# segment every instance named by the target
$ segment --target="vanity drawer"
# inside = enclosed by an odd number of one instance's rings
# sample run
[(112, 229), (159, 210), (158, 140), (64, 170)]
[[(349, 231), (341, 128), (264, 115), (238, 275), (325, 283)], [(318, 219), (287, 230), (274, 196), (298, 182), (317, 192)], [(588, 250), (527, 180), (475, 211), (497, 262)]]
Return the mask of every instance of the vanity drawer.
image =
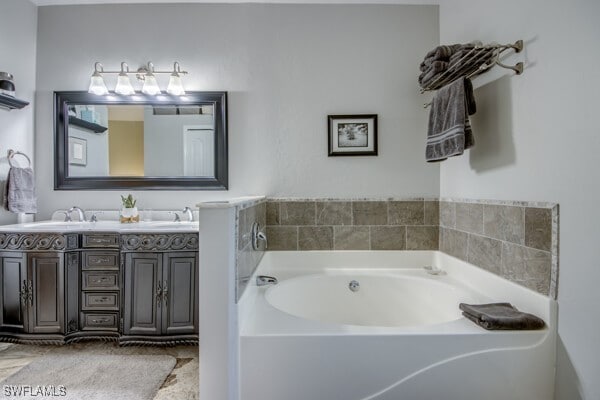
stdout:
[(114, 251), (107, 252), (91, 251), (83, 251), (82, 254), (82, 269), (86, 270), (95, 269), (100, 269), (104, 270), (109, 269), (119, 269), (119, 253)]
[(82, 290), (119, 290), (119, 281), (118, 272), (89, 271), (82, 271)]
[(119, 292), (82, 292), (82, 304), (81, 308), (83, 311), (88, 310), (104, 310), (119, 311)]
[(118, 331), (118, 314), (114, 313), (82, 313), (81, 318), (82, 330), (107, 330)]
[(119, 234), (82, 234), (82, 247), (87, 248), (119, 248)]

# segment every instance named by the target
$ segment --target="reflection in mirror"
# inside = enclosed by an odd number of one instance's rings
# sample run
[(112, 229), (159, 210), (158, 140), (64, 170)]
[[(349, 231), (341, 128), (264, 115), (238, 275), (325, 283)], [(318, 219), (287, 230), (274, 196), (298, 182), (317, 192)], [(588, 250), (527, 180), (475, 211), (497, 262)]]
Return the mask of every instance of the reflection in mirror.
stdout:
[(126, 189), (153, 190), (228, 190), (227, 92), (189, 91), (183, 96), (173, 96), (166, 94), (150, 96), (137, 92), (132, 96), (119, 95), (112, 92), (105, 96), (99, 96), (82, 91), (54, 92), (55, 109), (55, 147), (54, 190), (103, 190)]
[(215, 131), (214, 108), (213, 104), (201, 105), (131, 105), (124, 104), (102, 105), (70, 104), (69, 109), (68, 142), (68, 177), (214, 177), (215, 173)]

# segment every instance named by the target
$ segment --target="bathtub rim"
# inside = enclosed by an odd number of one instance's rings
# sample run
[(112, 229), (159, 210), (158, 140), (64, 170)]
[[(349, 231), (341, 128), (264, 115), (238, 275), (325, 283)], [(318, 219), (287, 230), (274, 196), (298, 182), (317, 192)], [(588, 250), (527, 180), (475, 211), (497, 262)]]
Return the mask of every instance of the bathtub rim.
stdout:
[[(240, 332), (241, 336), (338, 335), (400, 335), (479, 334), (499, 335), (510, 334), (534, 338), (544, 336), (551, 330), (556, 330), (557, 301), (464, 261), (439, 251), (408, 250), (388, 251), (358, 250), (346, 251), (267, 251), (256, 269), (238, 305)], [(393, 269), (405, 270), (425, 267), (426, 264), (443, 269), (449, 278), (458, 282), (463, 286), (494, 301), (508, 301), (521, 310), (538, 316), (546, 322), (546, 328), (538, 331), (486, 331), (462, 317), (456, 320), (423, 326), (409, 327), (379, 327), (333, 324), (313, 321), (291, 315), (277, 309), (269, 304), (264, 297), (265, 287), (260, 288), (255, 285), (255, 276), (260, 274), (273, 275), (284, 280), (296, 276), (317, 273), (325, 268), (344, 270), (360, 269), (364, 270)]]

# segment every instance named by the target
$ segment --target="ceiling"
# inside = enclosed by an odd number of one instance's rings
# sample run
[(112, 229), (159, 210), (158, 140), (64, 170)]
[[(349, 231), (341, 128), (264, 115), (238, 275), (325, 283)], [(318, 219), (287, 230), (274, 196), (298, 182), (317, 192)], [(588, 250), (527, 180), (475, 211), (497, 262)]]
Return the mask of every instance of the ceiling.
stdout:
[(439, 4), (442, 0), (29, 0), (38, 6), (59, 5), (92, 4), (129, 4), (170, 3), (174, 4), (179, 3), (268, 3), (293, 4)]

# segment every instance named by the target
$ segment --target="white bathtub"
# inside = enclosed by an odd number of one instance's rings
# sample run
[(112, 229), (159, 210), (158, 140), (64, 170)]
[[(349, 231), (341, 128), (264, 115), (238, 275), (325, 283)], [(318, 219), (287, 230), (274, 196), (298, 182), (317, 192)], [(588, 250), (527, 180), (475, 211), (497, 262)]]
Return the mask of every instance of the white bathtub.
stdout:
[[(443, 253), (431, 251), (338, 251), (334, 252), (267, 252), (257, 270), (255, 275), (270, 275), (279, 278), (279, 285), (258, 288), (252, 281), (240, 301), (240, 392), (242, 400), (410, 400), (414, 399), (475, 400), (509, 400), (513, 399), (544, 400), (553, 398), (553, 390), (556, 305), (552, 300)], [(478, 327), (461, 316), (459, 302), (478, 303), (508, 300), (520, 309), (538, 315), (546, 321), (548, 328), (541, 331), (513, 332), (490, 332)], [(434, 265), (445, 271), (443, 275), (429, 275), (422, 267)], [(351, 291), (348, 285), (353, 280), (359, 283), (359, 291)]]

